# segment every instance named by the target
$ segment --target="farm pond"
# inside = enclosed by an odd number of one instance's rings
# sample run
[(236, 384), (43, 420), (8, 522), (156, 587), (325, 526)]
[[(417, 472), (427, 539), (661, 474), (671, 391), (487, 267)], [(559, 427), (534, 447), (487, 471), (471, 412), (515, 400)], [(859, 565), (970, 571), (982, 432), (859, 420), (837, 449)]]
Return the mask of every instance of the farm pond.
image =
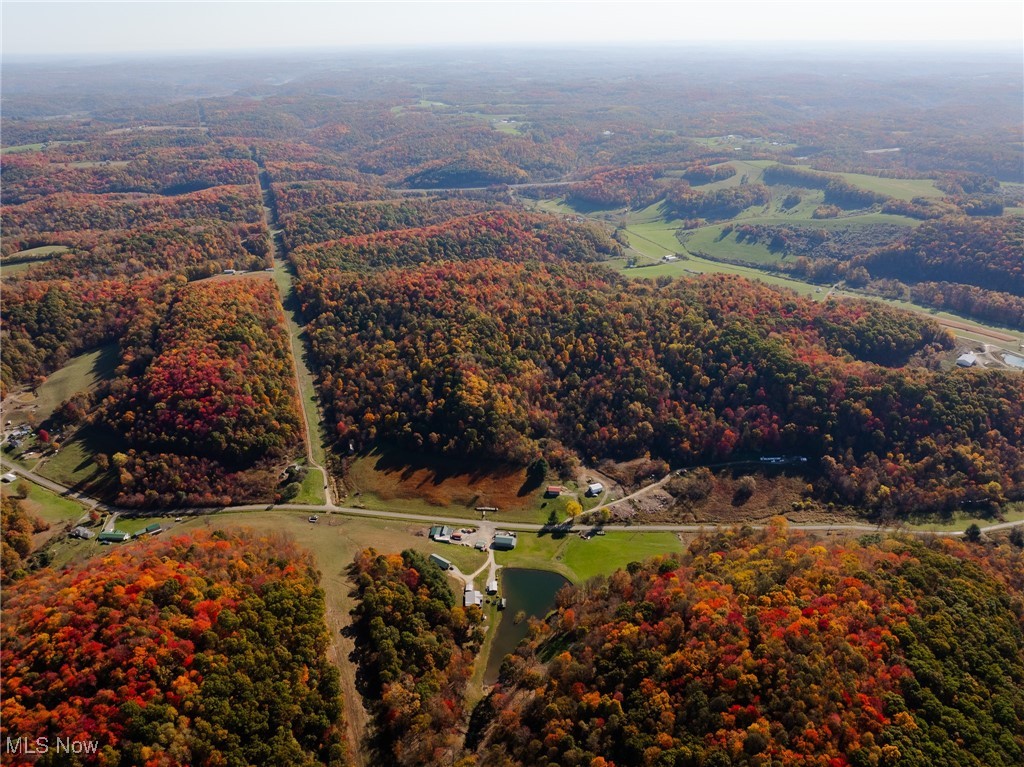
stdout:
[[(569, 581), (560, 574), (548, 571), (523, 568), (504, 568), (500, 570), (501, 586), (499, 594), (507, 600), (491, 649), (483, 683), (490, 685), (496, 682), (504, 656), (514, 651), (519, 642), (527, 636), (529, 617), (542, 617), (555, 607), (555, 594)], [(525, 618), (517, 622), (515, 617), (525, 614)]]

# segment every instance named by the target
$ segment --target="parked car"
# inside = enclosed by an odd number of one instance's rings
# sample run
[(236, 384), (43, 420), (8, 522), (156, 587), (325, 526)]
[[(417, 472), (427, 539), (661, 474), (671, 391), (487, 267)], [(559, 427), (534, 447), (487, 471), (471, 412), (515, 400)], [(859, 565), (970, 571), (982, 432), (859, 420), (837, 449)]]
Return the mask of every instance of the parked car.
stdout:
[(309, 523), (314, 523), (318, 522), (319, 518), (317, 515), (313, 515), (308, 518)]

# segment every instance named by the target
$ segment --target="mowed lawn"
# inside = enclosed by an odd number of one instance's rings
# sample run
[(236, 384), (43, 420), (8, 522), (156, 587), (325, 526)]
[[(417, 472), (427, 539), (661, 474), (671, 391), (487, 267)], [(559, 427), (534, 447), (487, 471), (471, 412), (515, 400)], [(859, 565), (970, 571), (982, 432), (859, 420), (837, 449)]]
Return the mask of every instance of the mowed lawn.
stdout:
[(519, 533), (516, 550), (495, 553), (496, 561), (504, 567), (523, 567), (549, 570), (560, 573), (576, 584), (597, 575), (609, 574), (633, 561), (641, 561), (657, 555), (683, 551), (684, 545), (677, 534), (668, 532), (643, 532), (609, 531), (604, 535), (585, 540), (577, 534), (569, 534), (559, 537), (548, 534)]
[(3, 496), (14, 495), (23, 488), (27, 491), (27, 497), (22, 500), (22, 504), (29, 513), (39, 517), (55, 527), (61, 527), (69, 522), (77, 521), (85, 515), (86, 509), (82, 504), (69, 498), (63, 497), (28, 480), (22, 479), (12, 485), (3, 485), (2, 492)]

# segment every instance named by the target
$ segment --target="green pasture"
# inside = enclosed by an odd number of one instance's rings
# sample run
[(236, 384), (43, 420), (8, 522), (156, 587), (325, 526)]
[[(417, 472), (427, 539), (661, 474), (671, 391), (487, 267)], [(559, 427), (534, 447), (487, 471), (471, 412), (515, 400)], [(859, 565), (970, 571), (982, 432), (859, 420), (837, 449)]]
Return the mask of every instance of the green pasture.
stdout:
[(35, 483), (25, 479), (20, 479), (11, 486), (4, 485), (2, 490), (3, 496), (12, 495), (24, 488), (28, 492), (24, 502), (28, 511), (54, 526), (59, 526), (79, 520), (86, 512), (85, 507), (79, 502), (57, 494)]

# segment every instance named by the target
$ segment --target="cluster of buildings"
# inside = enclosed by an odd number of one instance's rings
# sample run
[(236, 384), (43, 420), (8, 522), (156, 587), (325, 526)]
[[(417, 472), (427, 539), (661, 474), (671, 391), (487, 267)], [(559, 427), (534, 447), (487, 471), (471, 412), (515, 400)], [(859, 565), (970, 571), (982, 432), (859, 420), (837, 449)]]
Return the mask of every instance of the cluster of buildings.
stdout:
[[(430, 528), (429, 538), (436, 542), (469, 544), (464, 540), (464, 536), (473, 534), (464, 530), (458, 530), (446, 525), (435, 525)], [(497, 531), (493, 537), (490, 547), (496, 550), (511, 550), (515, 548), (517, 543), (517, 533), (509, 531)], [(475, 545), (477, 549), (483, 551), (488, 548), (486, 540), (478, 540)]]
[(88, 540), (95, 538), (101, 544), (121, 543), (126, 542), (134, 538), (139, 538), (149, 535), (159, 534), (163, 529), (160, 523), (152, 523), (140, 531), (134, 534), (117, 529), (101, 532), (97, 534), (85, 527), (81, 526), (75, 527), (69, 535), (73, 538)]

